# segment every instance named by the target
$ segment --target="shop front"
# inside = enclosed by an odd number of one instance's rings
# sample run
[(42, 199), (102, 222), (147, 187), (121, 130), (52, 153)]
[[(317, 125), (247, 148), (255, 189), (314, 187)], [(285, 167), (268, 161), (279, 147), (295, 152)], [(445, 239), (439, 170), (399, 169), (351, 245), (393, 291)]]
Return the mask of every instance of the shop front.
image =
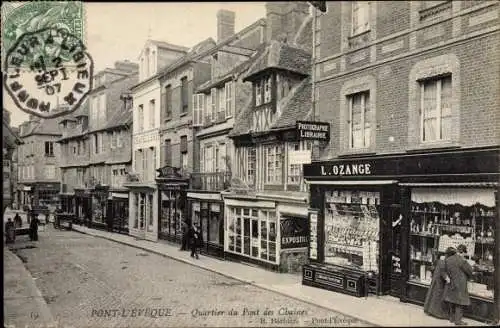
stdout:
[(97, 184), (92, 191), (91, 196), (92, 194), (92, 199), (91, 203), (92, 207), (92, 217), (91, 215), (92, 220), (91, 227), (94, 228), (103, 230), (107, 229), (107, 218), (108, 212), (107, 203), (109, 187), (110, 186)]
[(304, 175), (311, 188), (309, 264), (303, 268), (303, 284), (359, 296), (373, 294), (390, 294), (404, 301), (422, 305), (431, 281), (433, 263), (448, 246), (466, 245), (468, 252), (466, 257), (474, 267), (474, 275), (469, 284), (472, 305), (466, 309), (466, 316), (479, 320), (496, 322), (498, 318), (499, 276), (498, 269), (498, 243), (499, 233), (495, 228), (499, 218), (498, 206), (499, 148), (482, 148), (484, 149), (446, 151), (423, 154), (408, 154), (397, 156), (378, 156), (343, 159), (304, 165)]
[(211, 193), (195, 192), (187, 191), (187, 200), (190, 213), (190, 222), (199, 224), (201, 230), (204, 244), (200, 252), (219, 257), (224, 257), (224, 203), (220, 193)]
[(91, 226), (92, 210), (92, 198), (91, 189), (87, 188), (74, 188), (75, 196), (75, 223), (78, 224), (85, 225), (89, 227)]
[(56, 182), (50, 183), (40, 182), (36, 182), (33, 186), (33, 205), (32, 203), (34, 209), (39, 208), (41, 209), (54, 208), (59, 204), (60, 183)]
[(59, 195), (59, 200), (60, 204), (59, 205), (61, 209), (64, 213), (75, 213), (75, 195), (74, 193), (66, 192), (61, 192)]
[(225, 238), (224, 249), (226, 258), (256, 264), (275, 271), (292, 273), (299, 272), (307, 260), (309, 229), (307, 221), (307, 207), (304, 200), (302, 205), (296, 204), (292, 205), (277, 199), (272, 200), (269, 196), (260, 197), (258, 193), (239, 194), (232, 192), (223, 193), (224, 200), (225, 224)]
[(178, 168), (170, 166), (165, 166), (157, 170), (160, 173), (156, 179), (158, 191), (159, 214), (158, 219), (158, 238), (179, 244), (182, 242), (182, 223), (185, 222), (189, 228), (191, 223), (189, 219), (187, 203), (187, 189), (189, 185), (189, 179), (181, 174)]
[(129, 194), (128, 190), (110, 190), (107, 205), (107, 211), (108, 229), (109, 231), (127, 234), (129, 233), (128, 225), (129, 223)]

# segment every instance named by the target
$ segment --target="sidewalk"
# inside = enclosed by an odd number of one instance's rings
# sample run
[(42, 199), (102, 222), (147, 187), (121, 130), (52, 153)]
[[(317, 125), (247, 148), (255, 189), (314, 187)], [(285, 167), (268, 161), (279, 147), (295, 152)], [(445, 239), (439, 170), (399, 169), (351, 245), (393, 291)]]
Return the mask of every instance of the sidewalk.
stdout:
[(4, 327), (58, 327), (46, 303), (29, 272), (25, 267), (21, 259), (6, 247), (4, 247), (4, 295), (3, 299), (4, 303)]
[[(98, 237), (103, 238), (151, 252), (211, 271), (271, 291), (302, 301), (342, 313), (379, 326), (455, 326), (447, 320), (439, 320), (424, 314), (422, 307), (411, 304), (401, 302), (396, 298), (388, 296), (360, 298), (302, 285), (300, 275), (277, 273), (260, 268), (235, 262), (222, 260), (202, 255), (199, 260), (192, 259), (188, 253), (179, 251), (179, 247), (161, 242), (154, 242), (136, 239), (135, 237), (91, 229), (77, 225), (73, 225), (73, 230)], [(464, 319), (470, 325), (481, 326), (486, 324), (469, 319)]]

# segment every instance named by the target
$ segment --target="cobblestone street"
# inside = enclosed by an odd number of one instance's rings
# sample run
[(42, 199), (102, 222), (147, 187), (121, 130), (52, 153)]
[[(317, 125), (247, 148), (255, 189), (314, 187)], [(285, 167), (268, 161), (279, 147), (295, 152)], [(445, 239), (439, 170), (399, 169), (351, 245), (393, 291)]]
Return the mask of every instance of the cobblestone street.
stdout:
[(21, 241), (14, 248), (16, 253), (25, 263), (48, 305), (55, 320), (65, 327), (124, 327), (237, 326), (366, 326), (367, 324), (353, 318), (283, 296), (180, 262), (113, 242), (70, 231), (59, 231), (49, 227), (41, 236), (36, 248), (29, 248)]

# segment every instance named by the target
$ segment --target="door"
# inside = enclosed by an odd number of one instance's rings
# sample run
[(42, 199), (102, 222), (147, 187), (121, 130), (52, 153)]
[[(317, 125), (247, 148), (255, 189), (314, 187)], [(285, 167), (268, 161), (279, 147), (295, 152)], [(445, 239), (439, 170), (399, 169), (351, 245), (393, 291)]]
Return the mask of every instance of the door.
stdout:
[(397, 205), (392, 205), (389, 209), (389, 216), (391, 219), (391, 224), (389, 228), (388, 236), (390, 240), (390, 247), (388, 252), (390, 259), (390, 272), (389, 276), (390, 282), (389, 286), (390, 286), (389, 292), (392, 296), (399, 297), (401, 292), (402, 267), (401, 258), (401, 227), (403, 219), (401, 212), (400, 204), (395, 204)]

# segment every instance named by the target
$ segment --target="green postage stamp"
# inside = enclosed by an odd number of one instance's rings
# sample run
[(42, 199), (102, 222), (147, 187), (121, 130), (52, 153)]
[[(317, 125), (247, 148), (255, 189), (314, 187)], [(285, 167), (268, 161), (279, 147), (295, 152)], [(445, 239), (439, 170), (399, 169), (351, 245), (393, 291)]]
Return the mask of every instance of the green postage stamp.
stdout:
[(14, 2), (4, 1), (2, 5), (2, 54), (5, 54), (22, 35), (27, 33), (34, 32), (47, 28), (63, 29), (85, 42), (85, 24), (84, 7), (83, 2), (77, 1), (44, 1)]
[(27, 113), (46, 118), (64, 115), (76, 110), (83, 102), (92, 88), (93, 61), (84, 43), (85, 30), (83, 2), (3, 2), (2, 7), (2, 61), (5, 74), (3, 75), (4, 89), (18, 108)]

